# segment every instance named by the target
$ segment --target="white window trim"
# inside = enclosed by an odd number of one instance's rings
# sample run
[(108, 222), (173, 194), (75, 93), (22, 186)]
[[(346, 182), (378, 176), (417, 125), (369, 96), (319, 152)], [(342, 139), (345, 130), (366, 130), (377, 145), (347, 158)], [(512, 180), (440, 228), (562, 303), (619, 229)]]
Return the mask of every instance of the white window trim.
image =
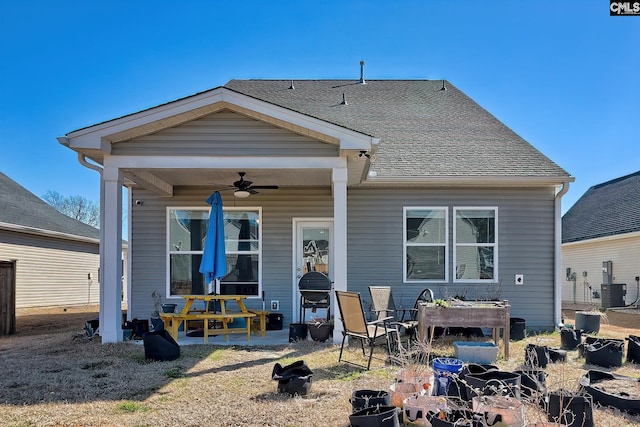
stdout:
[[(211, 208), (199, 206), (167, 206), (165, 214), (166, 229), (165, 233), (166, 237), (165, 250), (166, 255), (165, 266), (165, 294), (167, 299), (174, 299), (179, 300), (183, 297), (179, 295), (170, 295), (170, 258), (171, 254), (183, 254), (190, 255), (203, 253), (203, 251), (170, 251), (170, 211), (180, 210), (193, 211), (200, 211), (209, 212)], [(259, 233), (258, 251), (248, 251), (252, 254), (258, 254), (259, 259), (258, 264), (258, 295), (253, 295), (246, 297), (249, 299), (256, 299), (261, 298), (262, 292), (262, 228), (262, 208), (246, 206), (240, 207), (227, 207), (223, 206), (223, 212), (238, 211), (258, 211)]]
[[(402, 239), (403, 255), (402, 259), (403, 271), (403, 283), (449, 283), (449, 261), (450, 257), (449, 252), (449, 208), (446, 206), (403, 206), (403, 224)], [(427, 243), (417, 244), (408, 244), (406, 237), (407, 235), (407, 230), (406, 226), (407, 222), (407, 210), (435, 210), (444, 211), (445, 225), (445, 235), (444, 244), (431, 244)], [(407, 246), (444, 246), (445, 250), (445, 275), (443, 279), (407, 279)]]
[[(452, 244), (453, 266), (457, 266), (457, 247), (460, 246), (476, 247), (481, 246), (494, 247), (493, 258), (494, 256), (493, 262), (494, 274), (492, 279), (457, 279), (455, 275), (453, 275), (453, 283), (487, 283), (485, 284), (499, 283), (499, 279), (498, 275), (499, 269), (499, 263), (498, 244), (499, 240), (498, 229), (498, 206), (455, 206), (453, 209), (452, 221), (453, 227), (453, 240)], [(457, 244), (457, 228), (456, 226), (457, 212), (461, 210), (494, 210), (495, 227), (494, 234), (495, 236), (494, 243), (478, 244), (471, 244), (467, 243), (461, 244)]]

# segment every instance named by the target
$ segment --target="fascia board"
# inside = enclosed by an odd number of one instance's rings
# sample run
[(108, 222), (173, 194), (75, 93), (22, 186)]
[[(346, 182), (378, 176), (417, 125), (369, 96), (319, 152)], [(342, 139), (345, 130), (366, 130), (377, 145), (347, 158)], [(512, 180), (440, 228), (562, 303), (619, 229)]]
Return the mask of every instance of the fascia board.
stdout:
[(537, 186), (556, 186), (575, 181), (575, 177), (565, 176), (537, 177), (513, 177), (479, 176), (464, 176), (466, 177), (454, 176), (423, 177), (407, 176), (371, 176), (370, 174), (364, 184), (404, 184), (412, 186), (466, 186), (475, 187), (484, 186), (516, 187)]
[(345, 158), (339, 157), (220, 157), (194, 156), (178, 156), (174, 157), (166, 156), (109, 156), (104, 159), (105, 169), (110, 168), (133, 169), (137, 168), (162, 169), (188, 169), (211, 168), (236, 169), (240, 168), (283, 169), (290, 169), (313, 168), (321, 169), (344, 168), (347, 163)]
[(627, 239), (636, 238), (640, 238), (640, 232), (631, 232), (629, 233), (625, 233), (606, 236), (593, 238), (589, 238), (581, 240), (569, 242), (562, 243), (562, 247), (585, 246), (589, 245), (594, 244), (617, 241)]
[(207, 92), (196, 95), (106, 122), (72, 132), (66, 135), (67, 141), (70, 148), (79, 149), (99, 149), (107, 153), (111, 150), (105, 146), (109, 143), (109, 136), (138, 127), (219, 103), (222, 109), (226, 103), (257, 112), (295, 125), (303, 128), (307, 128), (340, 140), (340, 149), (370, 150), (377, 142), (376, 138), (348, 129), (290, 110), (220, 87)]
[(92, 238), (65, 233), (25, 226), (3, 222), (0, 222), (0, 229), (16, 232), (62, 239), (97, 244), (99, 244), (100, 240), (96, 238)]

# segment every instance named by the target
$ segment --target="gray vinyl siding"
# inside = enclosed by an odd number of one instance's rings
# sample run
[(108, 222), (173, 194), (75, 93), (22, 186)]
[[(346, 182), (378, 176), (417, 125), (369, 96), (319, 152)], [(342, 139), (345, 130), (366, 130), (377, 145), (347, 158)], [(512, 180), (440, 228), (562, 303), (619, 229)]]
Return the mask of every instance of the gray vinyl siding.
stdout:
[[(7, 260), (16, 259), (16, 308), (92, 304), (99, 304), (99, 285), (98, 281), (99, 255), (98, 243), (93, 244), (8, 231), (0, 231), (0, 259)], [(88, 273), (92, 273), (92, 283), (88, 281)]]
[[(443, 298), (466, 290), (468, 298), (487, 298), (501, 290), (501, 299), (508, 299), (512, 307), (512, 317), (524, 317), (528, 328), (545, 329), (553, 327), (554, 229), (554, 189), (473, 190), (451, 189), (426, 190), (422, 189), (353, 189), (348, 191), (348, 288), (361, 293), (366, 304), (369, 300), (368, 285), (388, 284), (393, 286), (397, 305), (412, 306), (417, 295), (424, 288), (432, 288), (437, 297)], [(500, 285), (439, 283), (419, 284), (402, 284), (403, 206), (448, 206), (450, 218), (455, 206), (494, 206), (498, 208), (498, 248)], [(333, 199), (329, 188), (306, 189), (282, 189), (241, 200), (233, 198), (230, 192), (223, 192), (223, 205), (229, 206), (261, 207), (263, 232), (262, 282), (267, 308), (270, 300), (279, 300), (285, 326), (298, 318), (293, 312), (292, 245), (292, 218), (331, 218), (333, 214)], [(177, 188), (173, 198), (167, 199), (137, 188), (133, 189), (132, 198), (144, 200), (144, 204), (132, 206), (130, 213), (133, 233), (129, 240), (130, 244), (132, 297), (132, 317), (148, 318), (153, 308), (151, 294), (156, 289), (166, 295), (166, 207), (207, 207), (204, 201), (211, 193), (198, 187)], [(250, 298), (247, 303), (248, 308), (262, 308), (261, 298)], [(514, 274), (524, 274), (524, 286), (514, 286)], [(448, 257), (452, 257), (453, 233), (449, 231)], [(453, 275), (449, 270), (450, 283)]]
[(223, 111), (150, 135), (123, 142), (113, 143), (111, 155), (170, 155), (179, 151), (180, 155), (207, 155), (246, 156), (249, 152), (254, 156), (272, 157), (277, 156), (316, 157), (323, 156), (334, 157), (339, 154), (339, 147), (316, 140), (230, 111)]
[[(281, 189), (266, 195), (258, 194), (242, 200), (234, 199), (231, 192), (222, 192), (223, 206), (262, 207), (263, 242), (262, 259), (262, 282), (267, 308), (271, 300), (280, 300), (280, 312), (284, 314), (284, 325), (298, 320), (297, 315), (293, 319), (292, 238), (292, 219), (303, 217), (333, 217), (333, 201), (329, 188), (309, 188), (305, 189)], [(196, 187), (181, 187), (176, 189), (173, 198), (169, 199), (156, 196), (149, 192), (134, 188), (132, 198), (144, 200), (144, 205), (133, 205), (130, 214), (133, 224), (129, 247), (131, 260), (132, 317), (148, 318), (153, 310), (151, 294), (155, 289), (159, 290), (164, 297), (167, 291), (166, 274), (166, 208), (170, 206), (175, 207), (208, 207), (205, 201), (212, 192)], [(249, 298), (246, 303), (248, 308), (262, 308), (262, 298)], [(173, 298), (169, 301), (182, 305), (180, 298)]]
[[(360, 189), (348, 192), (348, 289), (360, 292), (366, 302), (370, 300), (367, 286), (372, 285), (392, 285), (396, 306), (412, 307), (418, 294), (425, 288), (433, 289), (436, 298), (445, 298), (466, 292), (467, 299), (488, 299), (499, 293), (501, 299), (510, 300), (512, 317), (524, 317), (528, 328), (545, 329), (553, 327), (554, 231), (554, 194), (552, 189), (521, 189), (489, 190), (439, 189), (435, 190), (417, 189)], [(449, 244), (447, 250), (449, 261), (449, 283), (403, 283), (403, 210), (404, 206), (449, 206)], [(498, 207), (498, 276), (500, 284), (465, 284), (453, 283), (453, 208), (464, 206)], [(514, 286), (514, 274), (524, 274), (524, 286)]]

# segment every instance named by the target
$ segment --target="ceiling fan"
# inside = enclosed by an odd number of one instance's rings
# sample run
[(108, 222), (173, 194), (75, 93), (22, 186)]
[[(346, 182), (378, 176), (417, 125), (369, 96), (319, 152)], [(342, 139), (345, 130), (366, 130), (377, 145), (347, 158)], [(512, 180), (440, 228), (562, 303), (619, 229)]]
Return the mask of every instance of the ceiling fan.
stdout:
[(238, 172), (240, 179), (233, 183), (232, 187), (237, 188), (234, 192), (234, 196), (240, 198), (245, 198), (252, 194), (258, 194), (257, 189), (278, 189), (279, 187), (275, 185), (263, 185), (259, 186), (257, 185), (253, 185), (252, 181), (245, 180), (244, 177), (247, 174), (244, 172)]

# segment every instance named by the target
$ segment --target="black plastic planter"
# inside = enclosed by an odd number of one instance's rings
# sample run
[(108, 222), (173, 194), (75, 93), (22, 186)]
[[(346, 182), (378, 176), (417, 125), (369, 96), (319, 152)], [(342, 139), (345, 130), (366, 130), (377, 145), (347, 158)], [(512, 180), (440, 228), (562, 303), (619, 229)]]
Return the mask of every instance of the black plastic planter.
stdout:
[[(640, 390), (640, 379), (631, 377), (623, 376), (596, 370), (590, 370), (580, 379), (581, 390), (592, 397), (594, 403), (615, 408), (633, 415), (640, 415), (640, 393), (636, 390)], [(608, 386), (607, 381), (615, 381), (617, 386), (613, 389)], [(628, 386), (620, 387), (621, 381)], [(617, 393), (612, 392), (615, 389)]]
[(304, 361), (300, 360), (284, 367), (277, 363), (274, 366), (272, 373), (272, 379), (278, 381), (278, 393), (287, 393), (293, 395), (298, 395), (302, 396), (307, 394), (310, 389), (312, 381), (313, 373)]
[(376, 406), (374, 407), (369, 407), (356, 412), (349, 416), (351, 427), (400, 427), (399, 415), (397, 407), (391, 406)]
[(600, 328), (601, 314), (597, 313), (581, 312), (579, 311), (575, 313), (575, 328), (581, 330), (586, 333), (598, 333)]
[(549, 354), (548, 350), (546, 346), (540, 346), (533, 344), (528, 344), (525, 349), (525, 365), (533, 367), (545, 368), (549, 362)]
[(322, 323), (320, 324), (308, 324), (308, 330), (309, 334), (313, 341), (323, 342), (327, 341), (331, 337), (333, 329), (333, 325), (329, 323)]
[(521, 340), (525, 338), (526, 326), (525, 319), (521, 318), (510, 318), (510, 340), (517, 341)]
[(289, 342), (294, 342), (307, 340), (308, 329), (308, 325), (304, 323), (291, 323), (289, 327)]
[(498, 367), (494, 365), (469, 363), (464, 365), (457, 377), (456, 376), (452, 377), (451, 381), (448, 386), (446, 392), (446, 396), (454, 401), (458, 400), (461, 402), (457, 402), (464, 406), (465, 403), (470, 402), (471, 398), (467, 394), (467, 387), (465, 383), (465, 379), (467, 375), (483, 374), (490, 371), (498, 371)]
[(180, 347), (166, 330), (159, 330), (161, 331), (147, 332), (142, 335), (145, 353), (145, 358), (149, 360), (160, 361), (168, 361), (177, 359), (180, 355)]
[(582, 331), (573, 329), (566, 328), (562, 328), (560, 331), (561, 341), (561, 345), (562, 349), (569, 350), (575, 350), (581, 342), (581, 337)]
[(352, 412), (354, 413), (362, 410), (368, 407), (377, 406), (391, 406), (390, 394), (386, 391), (364, 390), (357, 390), (352, 393), (350, 401), (352, 405)]
[(549, 393), (546, 408), (548, 416), (548, 421), (555, 422), (560, 422), (563, 426), (572, 427), (594, 427), (593, 412), (593, 405), (590, 396), (579, 395), (563, 390), (553, 392)]
[(554, 348), (548, 348), (549, 357), (549, 361), (552, 363), (566, 362), (566, 355), (567, 357), (566, 350), (565, 350)]
[(618, 367), (622, 365), (622, 361), (624, 346), (624, 340), (619, 340), (610, 339), (585, 346), (584, 351), (585, 363), (603, 367)]
[(640, 337), (634, 335), (630, 335), (627, 339), (627, 351), (626, 362), (631, 363), (640, 364)]
[[(491, 422), (488, 421), (487, 414), (475, 413), (468, 410), (452, 410), (442, 414), (431, 412), (427, 413), (427, 419), (431, 424), (432, 427), (480, 427), (504, 425), (502, 422), (502, 416), (497, 414)], [(441, 414), (445, 419), (440, 418)]]
[(521, 378), (519, 374), (511, 372), (501, 371), (488, 371), (484, 373), (471, 375), (466, 375), (464, 379), (467, 384), (467, 399), (470, 400), (479, 395), (490, 396), (497, 395), (514, 397), (520, 399)]
[(521, 376), (521, 398), (528, 400), (535, 400), (535, 398), (540, 396), (546, 392), (546, 381), (547, 373), (541, 369), (531, 368), (529, 369), (517, 370), (513, 372)]

